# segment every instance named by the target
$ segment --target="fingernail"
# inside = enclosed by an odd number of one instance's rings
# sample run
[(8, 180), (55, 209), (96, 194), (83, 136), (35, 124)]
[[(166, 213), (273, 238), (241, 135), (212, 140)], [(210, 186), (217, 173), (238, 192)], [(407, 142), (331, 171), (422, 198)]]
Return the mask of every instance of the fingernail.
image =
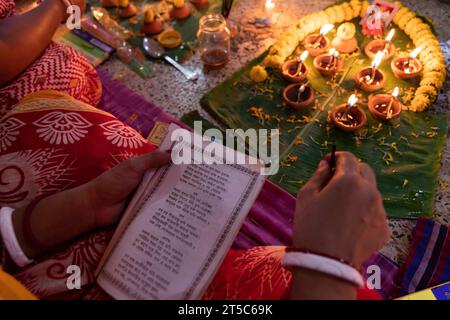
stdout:
[(326, 168), (324, 167), (328, 165), (327, 161), (323, 160), (322, 159), (319, 163), (319, 164), (318, 168), (321, 169)]

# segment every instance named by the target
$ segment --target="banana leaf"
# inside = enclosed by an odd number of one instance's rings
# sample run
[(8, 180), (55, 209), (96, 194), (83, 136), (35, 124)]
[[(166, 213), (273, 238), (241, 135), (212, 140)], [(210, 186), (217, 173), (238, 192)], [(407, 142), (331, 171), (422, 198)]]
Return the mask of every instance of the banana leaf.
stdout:
[[(390, 218), (416, 218), (422, 215), (432, 216), (434, 212), (434, 199), (443, 147), (446, 137), (448, 116), (428, 112), (418, 113), (403, 111), (400, 118), (387, 122), (380, 122), (372, 118), (366, 107), (368, 94), (357, 88), (353, 80), (355, 73), (362, 67), (370, 66), (370, 61), (363, 52), (340, 56), (344, 61), (343, 72), (332, 78), (324, 78), (313, 68), (311, 56), (305, 62), (308, 69), (308, 80), (316, 92), (317, 97), (314, 104), (303, 110), (293, 110), (283, 104), (281, 91), (289, 83), (282, 78), (279, 70), (269, 69), (269, 77), (265, 82), (257, 84), (251, 81), (249, 74), (250, 69), (264, 59), (266, 52), (251, 62), (205, 95), (201, 100), (202, 107), (227, 128), (240, 128), (245, 130), (251, 128), (280, 129), (280, 171), (269, 179), (292, 194), (296, 194), (313, 173), (319, 162), (330, 150), (330, 144), (336, 144), (338, 150), (350, 151), (363, 161), (371, 165), (377, 175), (378, 187), (383, 196), (384, 204)], [(359, 106), (366, 112), (368, 120), (366, 127), (355, 134), (341, 132), (327, 122), (327, 113), (336, 106), (346, 102), (350, 94), (356, 92), (359, 97)], [(382, 63), (380, 67), (387, 78), (386, 86), (378, 93), (390, 93), (396, 85), (400, 88), (400, 99), (407, 102), (414, 89), (418, 86), (419, 80), (400, 80), (395, 77), (390, 69), (390, 60)], [(393, 42), (398, 51), (409, 51), (413, 49), (411, 39), (397, 28)], [(354, 20), (357, 30), (356, 38), (362, 49), (369, 40), (360, 33), (359, 22)], [(252, 107), (261, 108), (266, 117), (256, 117), (249, 111)], [(291, 57), (296, 57), (305, 49), (300, 45)], [(332, 32), (328, 38), (334, 37)]]
[[(222, 0), (209, 0), (209, 5), (198, 9), (194, 6), (190, 4), (191, 12), (191, 16), (184, 20), (173, 20), (167, 23), (170, 26), (175, 30), (181, 33), (183, 44), (176, 48), (167, 49), (166, 53), (174, 59), (181, 62), (189, 58), (192, 54), (197, 42), (196, 35), (198, 30), (200, 17), (208, 13), (221, 13)], [(113, 18), (123, 26), (133, 32), (134, 36), (127, 40), (131, 45), (140, 49), (145, 54), (142, 44), (142, 36), (139, 36), (141, 25), (144, 18), (144, 12), (138, 8), (143, 8), (144, 6), (157, 3), (157, 1), (147, 0), (141, 0), (137, 1), (132, 1), (138, 9), (138, 16), (123, 20), (118, 17), (118, 9), (116, 8), (108, 9), (108, 11)], [(100, 0), (88, 0), (87, 3), (93, 6), (100, 6)], [(88, 9), (88, 14), (90, 14)]]

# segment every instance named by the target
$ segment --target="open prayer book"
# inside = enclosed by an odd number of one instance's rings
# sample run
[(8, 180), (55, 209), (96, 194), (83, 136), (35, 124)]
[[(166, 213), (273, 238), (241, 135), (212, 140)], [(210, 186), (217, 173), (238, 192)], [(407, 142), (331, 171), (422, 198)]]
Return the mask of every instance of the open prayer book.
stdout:
[[(123, 216), (102, 259), (96, 272), (98, 284), (115, 299), (200, 299), (215, 274), (232, 243), (264, 183), (264, 176), (260, 175), (261, 164), (256, 165), (222, 164), (172, 164), (147, 172)], [(159, 149), (166, 150), (172, 146), (171, 133), (177, 126), (171, 125)], [(203, 141), (203, 149), (206, 145), (217, 142)], [(236, 152), (228, 149), (227, 152)]]

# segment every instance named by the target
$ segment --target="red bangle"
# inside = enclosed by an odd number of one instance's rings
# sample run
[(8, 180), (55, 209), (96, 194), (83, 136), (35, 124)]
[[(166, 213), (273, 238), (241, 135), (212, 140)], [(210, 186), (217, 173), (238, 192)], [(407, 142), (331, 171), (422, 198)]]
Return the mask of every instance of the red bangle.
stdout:
[(31, 223), (31, 215), (35, 207), (42, 199), (46, 197), (47, 196), (42, 195), (35, 198), (29, 203), (25, 209), (23, 217), (23, 225), (24, 235), (27, 240), (31, 244), (36, 248), (41, 251), (42, 251), (49, 246), (46, 246), (40, 241), (36, 238), (32, 230)]
[(302, 248), (291, 247), (287, 247), (286, 250), (286, 252), (295, 252), (308, 253), (317, 255), (321, 256), (338, 261), (351, 267), (357, 270), (361, 269), (360, 268), (355, 266), (355, 264), (344, 259), (340, 258), (330, 255), (320, 252), (308, 249)]

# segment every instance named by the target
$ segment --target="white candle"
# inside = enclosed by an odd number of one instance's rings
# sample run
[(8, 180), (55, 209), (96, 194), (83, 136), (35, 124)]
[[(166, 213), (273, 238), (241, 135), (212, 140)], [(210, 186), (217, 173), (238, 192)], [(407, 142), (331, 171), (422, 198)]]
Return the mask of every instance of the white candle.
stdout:
[(414, 71), (414, 66), (411, 67), (411, 60), (415, 59), (422, 49), (422, 47), (418, 47), (411, 51), (406, 62), (406, 64), (404, 70), (405, 73), (410, 73)]
[(329, 66), (328, 66), (329, 68), (333, 67), (339, 55), (339, 52), (333, 48), (332, 47), (329, 51), (329, 55), (331, 56), (330, 59)]
[(334, 26), (333, 24), (325, 24), (320, 30), (320, 36), (322, 37), (324, 36), (335, 27)]
[(385, 40), (388, 44), (392, 39), (395, 33), (395, 29), (391, 29), (385, 39)]
[(305, 50), (304, 50), (300, 56), (298, 60), (299, 63), (301, 63), (305, 60), (306, 60), (309, 55), (309, 51)]
[(314, 41), (313, 46), (315, 48), (320, 46), (320, 43), (323, 37), (330, 31), (334, 28), (334, 25), (332, 24), (324, 24), (320, 30), (319, 37)]
[(302, 71), (302, 65), (304, 60), (306, 60), (309, 55), (309, 51), (305, 50), (304, 50), (298, 59), (298, 63), (297, 67), (296, 74), (301, 75)]
[(391, 29), (385, 39), (385, 44), (383, 49), (383, 53), (385, 54), (389, 53), (388, 52), (389, 45), (395, 33), (395, 29)]
[(355, 94), (352, 94), (349, 98), (347, 102), (347, 106), (348, 108), (349, 109), (355, 105), (358, 100), (358, 99)]
[(389, 104), (386, 109), (386, 118), (389, 119), (392, 117), (392, 105), (394, 101), (398, 95), (399, 91), (398, 87), (395, 87), (391, 95), (391, 98)]
[(271, 23), (273, 19), (273, 15), (275, 6), (275, 3), (271, 0), (266, 0), (265, 3), (265, 14), (266, 20), (270, 23)]
[(375, 56), (373, 61), (372, 62), (371, 66), (372, 70), (372, 74), (370, 79), (368, 83), (371, 84), (373, 81), (375, 77), (377, 67), (379, 66), (383, 58), (384, 54), (382, 51), (378, 51)]
[(347, 102), (347, 108), (346, 108), (344, 113), (341, 118), (342, 119), (345, 121), (349, 120), (348, 119), (348, 113), (350, 109), (355, 105), (358, 100), (358, 99), (355, 94), (352, 94), (349, 98)]

